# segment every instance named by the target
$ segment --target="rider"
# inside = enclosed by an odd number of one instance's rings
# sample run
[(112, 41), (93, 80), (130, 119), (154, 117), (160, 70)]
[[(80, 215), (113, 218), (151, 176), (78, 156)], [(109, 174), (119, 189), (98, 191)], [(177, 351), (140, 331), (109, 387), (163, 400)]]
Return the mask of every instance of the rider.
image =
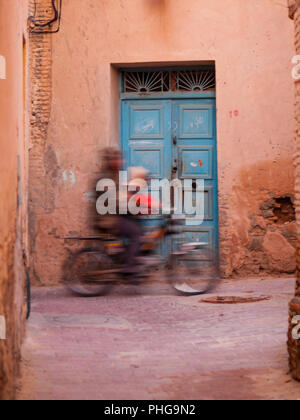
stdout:
[[(149, 171), (142, 167), (133, 167), (128, 170), (130, 178), (129, 187), (129, 195), (132, 189), (131, 195), (134, 195), (134, 199), (138, 212), (134, 219), (139, 222), (143, 229), (145, 231), (145, 216), (148, 216), (152, 214), (161, 215), (161, 204), (149, 191)], [(154, 245), (161, 236), (162, 232), (161, 229), (155, 228), (151, 230), (147, 229), (147, 233), (144, 232), (143, 243), (142, 251), (152, 250)]]
[[(138, 271), (137, 264), (137, 257), (140, 250), (143, 231), (141, 227), (135, 219), (130, 214), (122, 215), (115, 215), (101, 216), (102, 220), (100, 221), (99, 225), (106, 228), (116, 235), (126, 239), (124, 259), (124, 273), (125, 277), (135, 277)], [(123, 159), (121, 151), (116, 148), (106, 148), (103, 153), (103, 161), (101, 177), (103, 179), (110, 179), (115, 182), (117, 189), (117, 209), (119, 206), (119, 173), (122, 169), (123, 165)]]
[[(136, 205), (141, 209), (139, 215), (150, 215), (152, 211), (159, 211), (161, 207), (160, 203), (154, 199), (150, 193), (149, 195), (148, 185), (149, 175), (149, 171), (142, 167), (133, 167), (129, 169), (130, 181), (128, 185), (134, 190), (140, 188), (140, 192), (134, 193), (136, 197)], [(141, 185), (147, 185), (147, 189), (145, 191), (141, 189)]]

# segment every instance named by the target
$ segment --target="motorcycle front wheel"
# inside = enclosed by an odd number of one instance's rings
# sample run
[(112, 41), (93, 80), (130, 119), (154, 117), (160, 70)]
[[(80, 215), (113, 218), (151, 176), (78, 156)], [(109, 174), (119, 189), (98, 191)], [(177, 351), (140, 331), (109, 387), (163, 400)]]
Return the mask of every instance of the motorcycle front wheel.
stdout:
[(210, 250), (195, 250), (195, 252), (186, 253), (182, 252), (174, 253), (170, 258), (168, 277), (169, 282), (177, 293), (184, 295), (198, 295), (210, 293), (216, 288), (220, 281), (220, 276), (218, 263), (216, 258)]

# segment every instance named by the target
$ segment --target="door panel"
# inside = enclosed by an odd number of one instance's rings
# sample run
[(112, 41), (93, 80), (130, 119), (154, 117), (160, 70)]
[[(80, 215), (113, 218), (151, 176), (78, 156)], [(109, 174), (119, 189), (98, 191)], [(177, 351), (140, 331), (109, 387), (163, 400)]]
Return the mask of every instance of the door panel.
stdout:
[(171, 165), (171, 101), (166, 101), (162, 100), (156, 101), (124, 101), (122, 104), (122, 138), (123, 148), (126, 160), (128, 166), (142, 166), (149, 170), (152, 178), (162, 179), (170, 177)]
[(213, 135), (213, 116), (212, 111), (213, 105), (209, 104), (205, 105), (203, 104), (187, 102), (186, 104), (180, 103), (177, 104), (179, 116), (180, 127), (179, 132), (179, 137), (182, 139), (190, 139), (211, 138)]
[(213, 249), (214, 243), (213, 232), (213, 228), (209, 227), (204, 227), (203, 225), (200, 227), (184, 227), (182, 235), (181, 235), (174, 240), (173, 239), (171, 247), (172, 251), (175, 251), (181, 245), (185, 243), (190, 243), (198, 242), (200, 238), (201, 242), (203, 242), (207, 243), (210, 248)]
[(153, 146), (139, 146), (131, 145), (130, 150), (130, 166), (138, 166), (143, 167), (149, 170), (151, 178), (163, 178), (164, 170), (164, 146), (157, 147)]
[(182, 179), (213, 179), (213, 153), (214, 151), (212, 146), (187, 146), (178, 145), (179, 165), (179, 178)]
[[(161, 179), (166, 178), (170, 180), (177, 178), (182, 180), (189, 179), (205, 179), (205, 219), (201, 226), (188, 225), (184, 222), (183, 233), (180, 238), (167, 241), (161, 245), (160, 253), (164, 254), (176, 249), (180, 242), (201, 241), (207, 242), (212, 248), (217, 249), (218, 223), (217, 200), (216, 118), (215, 99), (178, 99), (162, 100), (150, 99), (148, 100), (128, 100), (122, 101), (122, 144), (127, 166), (142, 166), (149, 170), (151, 178)], [(148, 229), (152, 229), (159, 224), (159, 219), (152, 215), (146, 222)], [(194, 193), (194, 206), (196, 198)]]
[[(127, 167), (136, 166), (141, 166), (149, 170), (151, 179), (170, 179), (171, 173), (171, 100), (131, 100), (122, 102), (122, 145)], [(139, 218), (143, 221), (145, 229), (151, 231), (158, 227), (161, 222), (161, 218), (153, 215)], [(162, 241), (157, 251), (162, 256), (166, 255), (169, 251), (167, 241)]]
[(130, 117), (130, 139), (151, 139), (164, 139), (164, 123), (165, 119), (164, 104), (152, 104), (152, 105), (131, 104), (129, 109)]
[[(184, 232), (179, 242), (202, 241), (208, 243), (211, 248), (217, 249), (217, 233), (218, 229), (217, 214), (217, 182), (216, 139), (216, 129), (215, 100), (211, 99), (184, 99), (182, 100), (173, 100), (172, 105), (172, 127), (174, 127), (173, 138), (173, 178), (186, 179), (204, 179), (205, 183), (204, 206), (204, 222), (199, 226), (188, 226), (185, 222)], [(196, 200), (196, 191), (193, 200), (195, 206)]]

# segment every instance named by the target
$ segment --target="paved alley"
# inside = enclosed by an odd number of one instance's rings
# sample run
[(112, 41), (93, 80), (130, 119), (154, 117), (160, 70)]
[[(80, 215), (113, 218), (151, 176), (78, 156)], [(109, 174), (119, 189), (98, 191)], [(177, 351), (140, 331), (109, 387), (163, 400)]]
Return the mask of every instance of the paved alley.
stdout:
[(32, 314), (27, 326), (27, 338), (24, 345), (22, 367), (23, 377), (19, 392), (19, 399), (102, 399), (300, 399), (300, 384), (292, 380), (288, 374), (286, 339), (288, 320), (288, 303), (293, 295), (295, 281), (291, 279), (260, 279), (224, 282), (214, 295), (270, 295), (270, 300), (247, 304), (219, 305), (202, 302), (203, 297), (183, 297), (174, 295), (168, 288), (158, 283), (139, 287), (120, 287), (109, 296), (87, 299), (72, 296), (63, 288), (42, 288), (34, 290)]

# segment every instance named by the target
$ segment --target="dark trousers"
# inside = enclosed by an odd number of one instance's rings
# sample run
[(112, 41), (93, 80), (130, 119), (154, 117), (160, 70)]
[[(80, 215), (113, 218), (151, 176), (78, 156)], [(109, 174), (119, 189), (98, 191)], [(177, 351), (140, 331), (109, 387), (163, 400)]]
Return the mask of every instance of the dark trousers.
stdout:
[(140, 251), (141, 246), (141, 242), (143, 231), (141, 227), (138, 222), (131, 218), (127, 217), (120, 217), (119, 222), (119, 236), (124, 237), (129, 241), (128, 245), (126, 247), (124, 258), (125, 268), (125, 272), (131, 273), (135, 273), (137, 270), (136, 264), (137, 265), (136, 259)]

